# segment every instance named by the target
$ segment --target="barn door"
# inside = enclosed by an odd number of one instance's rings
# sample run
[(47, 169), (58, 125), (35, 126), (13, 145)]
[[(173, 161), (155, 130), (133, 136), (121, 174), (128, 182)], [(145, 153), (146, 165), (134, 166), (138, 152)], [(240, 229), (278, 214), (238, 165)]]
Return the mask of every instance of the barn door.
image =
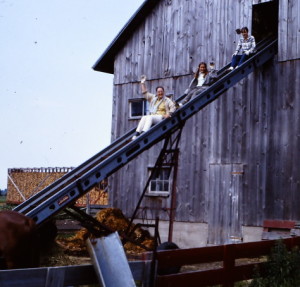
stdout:
[(243, 166), (242, 164), (210, 164), (209, 169), (209, 183), (208, 206), (208, 244), (213, 244), (213, 245), (237, 242), (242, 240), (241, 220), (240, 207), (242, 192)]
[(254, 35), (257, 43), (258, 42), (270, 36), (278, 38), (278, 0), (270, 1), (253, 5), (252, 16), (252, 35)]

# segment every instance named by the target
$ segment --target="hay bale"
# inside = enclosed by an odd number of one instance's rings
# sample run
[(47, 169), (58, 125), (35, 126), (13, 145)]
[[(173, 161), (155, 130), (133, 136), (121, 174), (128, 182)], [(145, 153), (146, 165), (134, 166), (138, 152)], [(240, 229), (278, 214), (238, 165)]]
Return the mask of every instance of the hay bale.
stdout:
[[(19, 204), (30, 197), (34, 195), (54, 182), (69, 172), (74, 168), (70, 167), (56, 167), (52, 168), (50, 167), (44, 168), (18, 168), (8, 169), (7, 197), (6, 199), (7, 203), (12, 204)], [(108, 205), (108, 194), (107, 189), (108, 183), (107, 179), (105, 179), (90, 191), (86, 194), (79, 198), (76, 202), (76, 206), (81, 206), (85, 207), (87, 204), (94, 205)]]

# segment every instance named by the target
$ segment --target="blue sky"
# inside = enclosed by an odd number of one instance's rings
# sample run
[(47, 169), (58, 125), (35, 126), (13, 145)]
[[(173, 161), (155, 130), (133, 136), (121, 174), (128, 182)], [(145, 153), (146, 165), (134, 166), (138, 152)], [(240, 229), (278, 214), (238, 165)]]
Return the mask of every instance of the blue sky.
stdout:
[(93, 65), (133, 14), (144, 1), (140, 0), (50, 0), (0, 0), (0, 111), (0, 190), (7, 187), (7, 168), (58, 167), (77, 166), (109, 144), (110, 138), (113, 75), (97, 72), (92, 69)]

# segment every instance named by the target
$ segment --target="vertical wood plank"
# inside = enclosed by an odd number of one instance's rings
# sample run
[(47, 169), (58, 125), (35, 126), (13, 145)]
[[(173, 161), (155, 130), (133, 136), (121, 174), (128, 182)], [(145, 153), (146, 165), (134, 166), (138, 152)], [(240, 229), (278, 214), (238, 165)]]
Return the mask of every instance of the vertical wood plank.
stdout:
[[(285, 61), (299, 51), (299, 38), (297, 30), (300, 17), (294, 14), (299, 10), (299, 1), (279, 1), (279, 44), (278, 59), (283, 62), (278, 63), (277, 59), (261, 67), (204, 109), (187, 122), (183, 132), (180, 148), (176, 221), (208, 222), (211, 215), (208, 208), (226, 208), (222, 201), (212, 196), (208, 178), (210, 164), (243, 164), (244, 168), (242, 201), (243, 211), (241, 223), (249, 225), (260, 225), (264, 217), (300, 218), (300, 211), (296, 203), (300, 200), (298, 191), (300, 186), (299, 164), (294, 160), (300, 156), (299, 148), (300, 144), (300, 100), (297, 96), (300, 92), (300, 73), (299, 60)], [(213, 0), (198, 1), (194, 0), (161, 0), (120, 51), (115, 60), (112, 137), (116, 138), (137, 125), (139, 120), (128, 120), (128, 99), (140, 96), (139, 76), (145, 72), (149, 78), (148, 87), (152, 92), (158, 84), (164, 85), (168, 91), (174, 91), (177, 98), (186, 88), (198, 63), (203, 60), (208, 62), (213, 59), (219, 68), (229, 62), (239, 36), (235, 32), (236, 28), (246, 25), (251, 29), (252, 5), (263, 1), (253, 0), (241, 0), (232, 5), (232, 0), (217, 1)], [(153, 164), (160, 149), (160, 144), (149, 150), (113, 176), (113, 205), (121, 208), (125, 213), (130, 216), (147, 178), (147, 168)], [(146, 200), (145, 205), (167, 206), (167, 199)], [(220, 171), (219, 177), (215, 176), (214, 188), (227, 192), (221, 188), (223, 175)], [(161, 219), (168, 220), (167, 213), (161, 212)]]

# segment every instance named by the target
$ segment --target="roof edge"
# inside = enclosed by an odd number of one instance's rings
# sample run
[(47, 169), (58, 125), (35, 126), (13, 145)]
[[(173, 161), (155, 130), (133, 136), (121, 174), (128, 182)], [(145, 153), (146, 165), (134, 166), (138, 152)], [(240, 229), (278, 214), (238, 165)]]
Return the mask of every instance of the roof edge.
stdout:
[(114, 39), (111, 43), (92, 67), (96, 71), (103, 72), (111, 74), (114, 74), (114, 60), (116, 55), (119, 51), (124, 45), (132, 34), (139, 26), (144, 20), (151, 12), (156, 5), (161, 1), (159, 0), (146, 0), (138, 9), (129, 20)]

